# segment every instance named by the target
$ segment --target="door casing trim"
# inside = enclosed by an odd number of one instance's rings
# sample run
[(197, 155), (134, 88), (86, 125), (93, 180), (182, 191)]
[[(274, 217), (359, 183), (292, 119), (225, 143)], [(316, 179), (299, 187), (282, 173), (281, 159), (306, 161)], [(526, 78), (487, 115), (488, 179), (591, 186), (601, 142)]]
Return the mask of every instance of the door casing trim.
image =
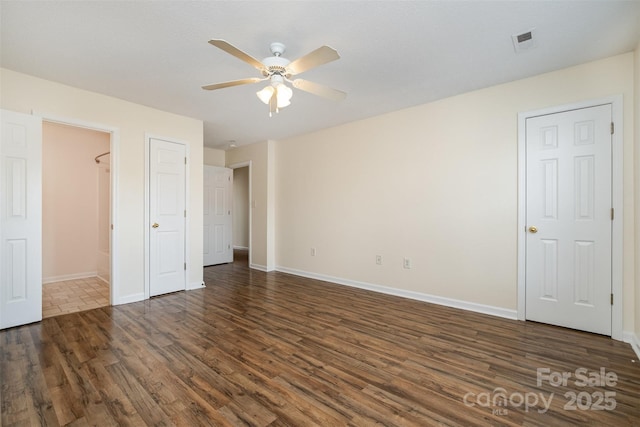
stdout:
[(518, 320), (526, 320), (526, 284), (525, 280), (526, 262), (526, 119), (534, 117), (609, 104), (612, 106), (612, 119), (615, 124), (615, 131), (612, 137), (612, 206), (615, 211), (615, 217), (612, 223), (612, 291), (614, 299), (612, 309), (611, 338), (618, 340), (623, 340), (623, 228), (624, 221), (623, 212), (623, 135), (624, 131), (623, 114), (623, 95), (615, 95), (609, 97), (547, 108), (518, 114), (518, 210), (517, 301), (517, 312)]
[[(251, 205), (251, 201), (253, 200), (252, 189), (252, 160), (231, 164), (225, 167), (229, 168), (233, 170), (244, 167), (248, 167), (248, 205), (249, 216), (248, 231), (248, 240), (249, 244), (248, 257), (248, 263), (251, 268), (252, 264), (252, 246), (253, 248), (252, 239), (252, 215), (253, 209)], [(232, 192), (233, 194), (233, 187)]]

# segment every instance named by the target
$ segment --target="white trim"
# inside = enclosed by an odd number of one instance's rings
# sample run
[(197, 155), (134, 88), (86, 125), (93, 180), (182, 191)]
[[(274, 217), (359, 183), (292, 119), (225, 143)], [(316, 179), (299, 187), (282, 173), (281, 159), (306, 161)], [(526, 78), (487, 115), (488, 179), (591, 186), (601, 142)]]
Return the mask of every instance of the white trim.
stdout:
[[(253, 266), (252, 261), (252, 221), (253, 217), (252, 192), (252, 161), (250, 160), (246, 161), (232, 164), (227, 167), (233, 170), (244, 167), (248, 167), (248, 186), (249, 184), (248, 193), (248, 208), (249, 212), (248, 237), (249, 247), (245, 249), (249, 251), (248, 257), (248, 261), (250, 268), (261, 269)], [(266, 269), (261, 271), (267, 271), (265, 266), (264, 268)], [(232, 190), (233, 193), (233, 187)]]
[(518, 180), (517, 243), (517, 318), (522, 321), (526, 321), (526, 277), (525, 273), (526, 261), (526, 236), (525, 232), (526, 222), (526, 120), (529, 116), (528, 113), (518, 113)]
[(43, 277), (42, 282), (43, 284), (47, 284), (65, 281), (71, 280), (82, 279), (86, 278), (97, 277), (97, 271), (93, 271), (91, 272), (83, 272), (57, 276)]
[(188, 284), (187, 289), (187, 290), (191, 290), (200, 289), (206, 287), (204, 280), (203, 282), (196, 282)]
[(635, 353), (639, 360), (640, 360), (640, 337), (632, 332), (626, 331), (624, 332), (623, 333), (623, 342), (628, 343), (631, 345), (632, 349)]
[(144, 217), (143, 221), (144, 237), (144, 264), (143, 285), (144, 289), (143, 293), (145, 301), (150, 298), (149, 274), (150, 264), (149, 256), (150, 236), (149, 232), (150, 222), (150, 209), (149, 205), (150, 189), (149, 191), (150, 169), (149, 165), (150, 159), (150, 136), (145, 133), (144, 154)]
[(624, 128), (623, 119), (623, 98), (621, 94), (600, 99), (547, 108), (518, 114), (518, 253), (517, 316), (519, 320), (526, 320), (525, 278), (526, 254), (525, 244), (526, 240), (526, 146), (526, 119), (539, 116), (609, 104), (612, 106), (612, 119), (615, 124), (616, 130), (612, 136), (612, 206), (615, 211), (615, 218), (612, 224), (612, 292), (614, 296), (614, 302), (612, 310), (611, 338), (618, 340), (623, 340), (623, 303), (624, 299), (623, 290), (623, 132)]
[(41, 117), (44, 121), (66, 125), (70, 125), (76, 127), (108, 133), (118, 130), (118, 128), (113, 127), (103, 124), (76, 119), (61, 116), (53, 114), (37, 112), (38, 111), (32, 111), (32, 114), (35, 116)]
[(127, 304), (142, 301), (146, 299), (144, 293), (137, 293), (130, 295), (121, 297), (119, 304)]
[(191, 264), (189, 243), (190, 239), (189, 227), (191, 215), (191, 209), (189, 209), (190, 195), (190, 173), (189, 165), (191, 160), (190, 155), (190, 144), (184, 141), (160, 136), (145, 132), (144, 173), (144, 273), (144, 290), (143, 294), (145, 300), (150, 298), (150, 261), (149, 257), (150, 243), (150, 233), (151, 223), (149, 202), (150, 158), (150, 140), (154, 139), (174, 143), (185, 146), (185, 156), (188, 159), (185, 166), (185, 207), (186, 211), (185, 226), (185, 262), (188, 268), (184, 270), (184, 276), (185, 290), (189, 290), (188, 275)]
[(516, 310), (509, 309), (481, 304), (416, 292), (383, 286), (364, 282), (341, 278), (299, 270), (281, 266), (277, 266), (276, 271), (333, 283), (367, 290), (376, 292), (420, 301), (490, 315), (514, 320), (518, 319)]
[(249, 249), (249, 247), (239, 246), (235, 246), (234, 244), (233, 249), (236, 250), (241, 250), (248, 251)]
[(256, 264), (254, 264), (250, 263), (249, 266), (252, 270), (253, 269), (265, 272), (269, 272), (269, 270), (267, 268), (267, 266)]
[(614, 296), (614, 303), (612, 307), (612, 339), (623, 340), (623, 309), (624, 296), (623, 292), (624, 286), (624, 268), (623, 264), (624, 254), (624, 206), (623, 202), (624, 196), (623, 190), (624, 184), (624, 145), (623, 98), (621, 94), (610, 98), (612, 107), (612, 119), (617, 129), (612, 136), (612, 206), (615, 212), (615, 216), (612, 226), (612, 292)]
[[(191, 200), (190, 187), (190, 178), (191, 180), (190, 169), (191, 160), (190, 151), (190, 144), (185, 142), (184, 141), (186, 162), (185, 167), (185, 208), (186, 212), (185, 223), (185, 237), (184, 241), (185, 247), (185, 265), (186, 263), (185, 272), (185, 290), (192, 290), (189, 280), (191, 265), (191, 252), (190, 243), (191, 239), (190, 224), (192, 215), (190, 206)], [(202, 268), (201, 264), (198, 268)]]
[(70, 118), (52, 114), (32, 111), (32, 114), (39, 117), (44, 121), (67, 125), (108, 133), (110, 134), (110, 171), (111, 187), (110, 202), (111, 228), (110, 237), (111, 241), (110, 266), (110, 304), (115, 305), (122, 304), (119, 295), (120, 275), (119, 254), (120, 252), (118, 234), (119, 228), (118, 211), (119, 189), (119, 159), (120, 133), (119, 128), (103, 124)]
[(119, 297), (120, 293), (119, 285), (120, 285), (119, 241), (119, 220), (118, 216), (119, 184), (119, 165), (120, 135), (119, 131), (112, 132), (110, 161), (111, 179), (111, 228), (111, 247), (110, 254), (111, 270), (110, 274), (111, 304), (114, 305), (122, 304)]

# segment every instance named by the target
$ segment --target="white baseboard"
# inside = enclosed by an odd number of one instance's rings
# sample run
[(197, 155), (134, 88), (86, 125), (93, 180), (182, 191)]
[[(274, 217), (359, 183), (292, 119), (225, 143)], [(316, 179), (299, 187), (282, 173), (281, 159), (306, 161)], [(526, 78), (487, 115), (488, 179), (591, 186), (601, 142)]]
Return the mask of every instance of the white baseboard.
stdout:
[(252, 269), (255, 269), (260, 271), (267, 272), (269, 271), (266, 266), (252, 263), (249, 267)]
[(57, 276), (43, 277), (42, 282), (44, 284), (59, 282), (63, 281), (81, 279), (93, 277), (97, 277), (97, 271), (93, 271), (91, 272), (86, 272), (63, 275)]
[(249, 249), (249, 247), (241, 246), (233, 246), (233, 249), (236, 250), (244, 250), (248, 251)]
[[(122, 297), (120, 297), (118, 301), (112, 304), (115, 305), (119, 305), (137, 302), (144, 301), (145, 297), (144, 293), (137, 293), (139, 294), (134, 294)], [(200, 289), (205, 287), (205, 282), (195, 282), (188, 285), (190, 286), (185, 290), (191, 290)]]
[(191, 290), (200, 289), (205, 287), (205, 283), (203, 282), (196, 282), (189, 284), (186, 290)]
[(304, 277), (325, 281), (337, 284), (349, 286), (372, 291), (440, 305), (471, 311), (514, 320), (517, 320), (517, 310), (508, 309), (438, 296), (388, 287), (357, 281), (330, 276), (293, 269), (277, 265), (276, 270), (282, 272)]
[(135, 294), (124, 296), (119, 298), (118, 301), (113, 303), (113, 305), (119, 305), (137, 302), (145, 300), (145, 296), (143, 291), (142, 293)]
[(623, 340), (625, 343), (629, 343), (634, 351), (639, 360), (640, 360), (640, 337), (638, 334), (634, 334), (633, 332), (632, 332), (627, 331), (623, 332)]

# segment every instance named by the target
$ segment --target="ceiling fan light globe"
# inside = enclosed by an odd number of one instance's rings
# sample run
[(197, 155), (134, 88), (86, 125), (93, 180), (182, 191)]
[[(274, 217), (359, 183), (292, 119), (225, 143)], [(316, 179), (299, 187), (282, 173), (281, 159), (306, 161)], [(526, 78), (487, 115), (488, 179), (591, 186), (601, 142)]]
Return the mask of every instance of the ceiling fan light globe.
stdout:
[(278, 108), (283, 108), (290, 105), (290, 100), (292, 96), (293, 92), (291, 88), (290, 88), (284, 84), (277, 84), (276, 89), (277, 102)]
[(288, 106), (291, 104), (289, 100), (284, 100), (278, 99), (277, 102), (277, 108), (280, 109)]
[(256, 93), (257, 97), (264, 103), (268, 105), (271, 98), (275, 90), (274, 86), (269, 85), (264, 88)]

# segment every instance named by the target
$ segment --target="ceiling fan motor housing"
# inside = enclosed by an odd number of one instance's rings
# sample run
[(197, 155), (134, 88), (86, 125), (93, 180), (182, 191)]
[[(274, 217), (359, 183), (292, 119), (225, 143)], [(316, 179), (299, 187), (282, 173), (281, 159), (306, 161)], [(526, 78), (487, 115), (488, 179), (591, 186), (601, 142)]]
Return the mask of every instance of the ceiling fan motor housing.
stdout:
[(265, 67), (265, 70), (263, 70), (263, 74), (265, 77), (275, 75), (275, 74), (284, 76), (288, 77), (287, 75), (286, 68), (291, 61), (285, 58), (278, 56), (272, 56), (270, 57), (264, 58), (262, 62)]

